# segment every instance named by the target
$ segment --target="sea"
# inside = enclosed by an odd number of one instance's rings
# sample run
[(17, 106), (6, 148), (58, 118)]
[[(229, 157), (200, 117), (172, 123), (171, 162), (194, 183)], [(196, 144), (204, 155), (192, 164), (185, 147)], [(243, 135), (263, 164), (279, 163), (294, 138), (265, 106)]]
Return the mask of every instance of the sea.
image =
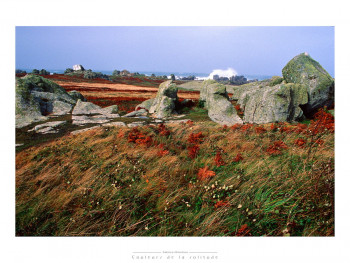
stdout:
[[(187, 72), (172, 72), (150, 71), (134, 71), (141, 74), (145, 74), (147, 76), (152, 76), (150, 75), (154, 74), (157, 76), (162, 76), (166, 75), (169, 79), (171, 74), (175, 75), (176, 79), (180, 79), (184, 77), (192, 76), (196, 76), (196, 80), (204, 80), (209, 78), (210, 73)], [(256, 79), (260, 81), (261, 80), (269, 79), (273, 76), (271, 75), (263, 75), (255, 74), (257, 75), (247, 74), (241, 74), (241, 73), (237, 75), (242, 75), (248, 79), (248, 80), (252, 80)], [(54, 73), (59, 74), (63, 74), (65, 70), (66, 69), (45, 69), (48, 71), (52, 74)], [(112, 75), (113, 71), (114, 70), (92, 70), (95, 72), (100, 72), (107, 75)], [(21, 68), (19, 69), (24, 70), (28, 73), (32, 72), (33, 69), (29, 69)]]

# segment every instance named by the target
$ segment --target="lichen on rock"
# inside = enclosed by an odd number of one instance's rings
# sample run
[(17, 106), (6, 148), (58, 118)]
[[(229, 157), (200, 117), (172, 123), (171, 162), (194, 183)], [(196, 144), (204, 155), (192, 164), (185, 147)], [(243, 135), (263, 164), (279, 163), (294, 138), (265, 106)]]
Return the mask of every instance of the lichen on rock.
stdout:
[(152, 105), (149, 110), (149, 113), (154, 114), (152, 115), (156, 118), (165, 118), (170, 116), (175, 113), (175, 106), (177, 102), (178, 104), (178, 98), (177, 93), (178, 89), (176, 85), (170, 80), (164, 82), (160, 84), (157, 95), (154, 99)]
[(211, 120), (222, 125), (230, 125), (239, 124), (243, 123), (242, 119), (238, 116), (236, 110), (232, 104), (229, 100), (228, 94), (225, 86), (216, 82), (212, 80), (208, 80), (203, 83), (203, 87), (200, 94), (200, 100), (204, 102), (204, 106), (208, 109), (208, 115)]
[(334, 102), (334, 80), (322, 66), (318, 62), (313, 59), (306, 53), (302, 53), (295, 57), (287, 63), (287, 65), (283, 68), (282, 72), (284, 80), (288, 83), (292, 83), (305, 85), (307, 89), (309, 100), (307, 104), (303, 108), (305, 114), (311, 116), (320, 108), (324, 106), (331, 106)]

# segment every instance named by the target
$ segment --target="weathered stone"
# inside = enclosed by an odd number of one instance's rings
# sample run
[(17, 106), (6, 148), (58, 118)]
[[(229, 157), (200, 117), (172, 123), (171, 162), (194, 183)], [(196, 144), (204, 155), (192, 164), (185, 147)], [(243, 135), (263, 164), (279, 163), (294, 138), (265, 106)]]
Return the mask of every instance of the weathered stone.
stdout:
[(79, 64), (75, 65), (73, 65), (73, 70), (76, 71), (84, 71), (85, 70), (83, 66)]
[(104, 114), (118, 114), (118, 107), (117, 105), (113, 105), (108, 107), (103, 108), (101, 112)]
[(306, 104), (308, 100), (307, 91), (305, 86), (296, 84), (280, 84), (272, 87), (268, 86), (252, 89), (242, 94), (241, 98), (237, 102), (244, 111), (244, 115), (243, 122), (262, 124), (265, 123), (291, 121), (299, 120), (304, 116), (300, 106)]
[(52, 122), (48, 122), (43, 124), (37, 125), (32, 129), (28, 130), (28, 132), (32, 132), (33, 131), (37, 133), (43, 133), (41, 134), (52, 133), (56, 133), (58, 132), (57, 128), (64, 125), (67, 122), (65, 121), (54, 121)]
[(16, 128), (21, 128), (31, 124), (31, 123), (46, 120), (47, 118), (42, 115), (39, 101), (31, 94), (29, 87), (29, 83), (22, 79), (17, 79), (16, 82)]
[(75, 125), (81, 125), (99, 123), (105, 123), (109, 122), (109, 120), (106, 116), (102, 115), (87, 116), (85, 115), (72, 115), (72, 124)]
[(322, 66), (318, 62), (313, 59), (306, 53), (303, 53), (291, 59), (283, 69), (282, 72), (284, 80), (288, 83), (293, 83), (305, 85), (307, 89), (309, 100), (307, 104), (303, 108), (305, 114), (310, 116), (320, 108), (324, 106), (331, 106), (334, 102), (334, 80)]
[(85, 115), (100, 114), (103, 112), (102, 108), (90, 102), (84, 102), (79, 99), (78, 100), (73, 110), (72, 114), (75, 115)]
[(144, 109), (148, 110), (149, 111), (154, 101), (154, 98), (144, 101), (140, 104), (135, 107), (135, 110)]
[(205, 106), (208, 110), (208, 115), (213, 121), (222, 125), (230, 125), (239, 124), (243, 123), (242, 119), (238, 116), (236, 110), (229, 100), (229, 98), (225, 86), (216, 82), (212, 80), (204, 81), (203, 89), (200, 95), (200, 100), (205, 102)]
[(145, 109), (141, 109), (136, 111), (135, 111), (125, 114), (127, 115), (121, 116), (124, 117), (130, 117), (143, 116), (147, 115), (147, 111)]
[[(40, 76), (28, 74), (24, 77), (16, 80), (16, 127), (19, 128), (24, 127), (34, 122), (45, 120), (47, 119), (46, 115), (54, 113), (61, 113), (65, 111), (69, 108), (66, 104), (74, 105), (75, 101), (62, 87), (51, 81)], [(62, 102), (67, 104), (59, 103), (56, 102)]]
[(145, 122), (133, 122), (128, 124), (127, 123), (127, 127), (132, 127), (130, 128), (134, 127), (143, 126), (145, 125)]
[(175, 104), (178, 102), (177, 91), (178, 90), (175, 84), (173, 84), (171, 80), (164, 82), (160, 84), (159, 89), (157, 95), (152, 104), (149, 111), (154, 117), (159, 118), (163, 118), (168, 117), (172, 114), (174, 113), (175, 108)]
[(54, 101), (52, 104), (53, 108), (52, 109), (52, 114), (55, 115), (59, 115), (57, 116), (69, 114), (72, 110), (73, 106), (71, 104), (60, 101)]
[(119, 126), (123, 127), (127, 125), (123, 122), (112, 122), (108, 123), (102, 124), (102, 126), (108, 126), (106, 127), (113, 126)]
[(72, 97), (67, 94), (58, 94), (47, 92), (32, 91), (32, 93), (34, 96), (35, 97), (42, 100), (42, 101), (47, 102), (60, 101), (74, 105), (76, 102)]
[(88, 101), (86, 99), (80, 92), (74, 90), (67, 93), (76, 101), (79, 99), (84, 102)]

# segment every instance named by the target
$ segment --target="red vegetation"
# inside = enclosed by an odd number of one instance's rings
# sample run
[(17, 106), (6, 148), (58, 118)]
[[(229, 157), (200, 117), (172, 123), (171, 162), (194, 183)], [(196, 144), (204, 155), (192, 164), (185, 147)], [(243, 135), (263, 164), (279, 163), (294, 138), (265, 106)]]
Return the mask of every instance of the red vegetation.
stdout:
[(289, 127), (285, 126), (282, 124), (281, 128), (280, 126), (280, 131), (281, 133), (285, 132), (288, 133), (292, 132), (292, 129)]
[(241, 162), (239, 161), (243, 160), (243, 158), (241, 154), (239, 152), (233, 160), (233, 162)]
[(129, 133), (128, 138), (128, 142), (132, 142), (141, 145), (145, 145), (149, 147), (152, 143), (152, 137), (142, 133), (142, 132), (139, 131), (137, 127), (134, 127)]
[(192, 126), (194, 122), (192, 120), (188, 120), (186, 123), (187, 125)]
[(306, 142), (304, 139), (300, 138), (298, 138), (295, 142), (296, 145), (300, 147), (305, 147), (303, 146), (307, 143)]
[(238, 230), (236, 234), (236, 236), (251, 236), (250, 229), (249, 229), (247, 224), (245, 224), (241, 226)]
[(320, 139), (317, 139), (315, 142), (315, 144), (322, 145), (324, 144), (324, 140)]
[(237, 104), (234, 106), (236, 110), (238, 115), (243, 115), (244, 113), (240, 106), (240, 104)]
[(198, 154), (199, 150), (199, 146), (198, 145), (194, 145), (189, 147), (188, 148), (188, 156), (192, 159), (196, 158)]
[(199, 133), (191, 133), (188, 139), (188, 141), (190, 145), (188, 148), (188, 154), (191, 159), (193, 159), (198, 155), (199, 149), (199, 144), (203, 142), (204, 134), (203, 136), (202, 132), (197, 132)]
[(270, 127), (270, 130), (273, 131), (277, 131), (278, 130), (278, 126), (274, 123), (272, 123)]
[(267, 130), (264, 128), (260, 126), (259, 126), (255, 128), (257, 134), (261, 134), (266, 132)]
[(125, 134), (125, 131), (121, 129), (120, 129), (117, 135), (118, 138), (124, 138)]
[(249, 129), (253, 127), (253, 124), (247, 123), (249, 124), (244, 124), (241, 128), (242, 131), (246, 131), (251, 130)]
[(158, 127), (158, 131), (161, 136), (165, 136), (166, 137), (170, 135), (171, 134), (170, 130), (168, 130), (166, 126), (163, 124), (159, 124)]
[(301, 123), (297, 124), (297, 126), (294, 130), (294, 132), (299, 134), (305, 132), (305, 131), (308, 126), (305, 124), (299, 124)]
[(308, 131), (311, 135), (316, 135), (328, 131), (332, 133), (334, 132), (334, 116), (328, 112), (327, 112), (325, 107), (325, 109), (321, 109), (314, 115), (315, 119), (311, 121), (311, 122), (309, 126)]
[(223, 131), (227, 131), (228, 130), (228, 126), (227, 125), (223, 125), (222, 130)]
[(214, 206), (216, 209), (222, 207), (228, 207), (229, 205), (230, 204), (226, 201), (225, 201), (219, 200), (221, 201), (216, 202)]
[(188, 142), (191, 144), (198, 144), (202, 142), (203, 142), (204, 134), (203, 136), (202, 132), (197, 132), (199, 133), (191, 133), (188, 139)]
[(239, 129), (243, 126), (242, 125), (237, 123), (238, 124), (233, 124), (235, 125), (231, 126), (231, 130), (234, 131)]
[(122, 111), (129, 112), (134, 110), (136, 106), (146, 100), (148, 100), (146, 98), (132, 97), (104, 97), (86, 96), (86, 99), (90, 102), (102, 107), (107, 107), (113, 105), (118, 105), (119, 110)]
[(214, 159), (215, 163), (215, 165), (219, 167), (220, 166), (224, 166), (226, 164), (224, 160), (223, 160), (221, 155), (221, 151), (217, 151), (216, 155)]
[(202, 181), (210, 178), (216, 175), (214, 171), (209, 170), (208, 166), (207, 166), (203, 168), (201, 168), (199, 169), (198, 174), (198, 179)]
[(266, 152), (271, 155), (278, 155), (282, 153), (282, 149), (284, 149), (288, 148), (286, 144), (282, 141), (276, 141), (266, 149)]
[(167, 150), (161, 150), (156, 154), (160, 157), (170, 154), (169, 153), (169, 151)]

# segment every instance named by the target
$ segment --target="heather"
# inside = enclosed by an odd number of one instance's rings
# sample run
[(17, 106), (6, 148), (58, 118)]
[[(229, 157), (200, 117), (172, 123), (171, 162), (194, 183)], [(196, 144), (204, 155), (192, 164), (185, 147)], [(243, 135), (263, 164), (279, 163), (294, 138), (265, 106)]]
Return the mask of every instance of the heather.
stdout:
[[(131, 128), (123, 127), (101, 127), (75, 135), (67, 135), (16, 153), (16, 236), (334, 236), (334, 117), (325, 109), (320, 109), (309, 123), (238, 124), (231, 126), (221, 126), (205, 119), (197, 118), (178, 124), (149, 125)], [(194, 108), (188, 116), (201, 116), (202, 109)]]

